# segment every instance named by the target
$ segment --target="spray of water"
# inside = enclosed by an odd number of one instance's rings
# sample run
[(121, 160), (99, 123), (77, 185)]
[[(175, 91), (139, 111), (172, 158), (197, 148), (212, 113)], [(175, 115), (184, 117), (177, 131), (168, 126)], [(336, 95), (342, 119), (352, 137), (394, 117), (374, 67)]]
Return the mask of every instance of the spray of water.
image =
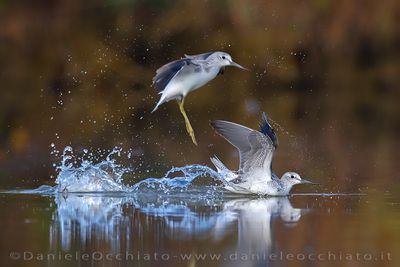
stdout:
[[(208, 197), (216, 192), (218, 186), (196, 186), (194, 182), (206, 177), (213, 180), (218, 181), (213, 184), (221, 184), (224, 180), (222, 176), (207, 166), (199, 165), (188, 165), (181, 167), (173, 167), (160, 178), (156, 178), (150, 177), (132, 185), (128, 185), (123, 178), (125, 174), (131, 174), (135, 171), (133, 166), (126, 167), (117, 162), (123, 153), (122, 148), (115, 148), (108, 153), (102, 160), (99, 160), (85, 149), (83, 155), (76, 155), (72, 147), (68, 146), (63, 149), (59, 164), (54, 165), (58, 174), (55, 180), (56, 185), (54, 187), (48, 186), (42, 186), (36, 189), (25, 191), (25, 193), (51, 194), (58, 193), (96, 192), (101, 193), (107, 192), (120, 193), (139, 194), (143, 193), (148, 194), (174, 194), (201, 191), (200, 196)], [(126, 153), (129, 159), (131, 153)], [(55, 147), (51, 147), (56, 151)]]
[(57, 167), (58, 175), (56, 179), (57, 192), (94, 192), (127, 191), (128, 187), (122, 182), (122, 176), (132, 170), (128, 167), (124, 167), (117, 163), (115, 158), (121, 155), (121, 148), (114, 148), (106, 157), (106, 158), (98, 163), (94, 163), (93, 159), (81, 158), (75, 156), (72, 148), (68, 146), (64, 148), (60, 165)]

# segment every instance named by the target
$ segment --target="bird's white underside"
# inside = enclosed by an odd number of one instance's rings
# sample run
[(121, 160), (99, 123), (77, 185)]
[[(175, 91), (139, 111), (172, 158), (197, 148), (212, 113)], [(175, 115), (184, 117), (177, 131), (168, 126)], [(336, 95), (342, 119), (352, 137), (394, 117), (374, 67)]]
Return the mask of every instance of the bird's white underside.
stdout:
[(160, 104), (167, 102), (174, 99), (177, 99), (183, 96), (184, 97), (189, 93), (201, 87), (216, 77), (219, 71), (220, 67), (211, 67), (207, 72), (203, 67), (199, 72), (185, 73), (185, 75), (179, 75), (179, 73), (172, 79), (166, 87), (161, 93)]

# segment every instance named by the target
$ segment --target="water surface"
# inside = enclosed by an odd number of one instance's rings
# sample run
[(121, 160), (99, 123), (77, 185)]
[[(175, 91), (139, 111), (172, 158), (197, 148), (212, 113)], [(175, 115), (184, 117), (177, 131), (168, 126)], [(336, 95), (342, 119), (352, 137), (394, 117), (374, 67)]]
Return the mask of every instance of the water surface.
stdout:
[(0, 195), (0, 206), (3, 216), (0, 222), (1, 246), (1, 266), (223, 266), (397, 266), (400, 262), (395, 252), (399, 249), (400, 199), (389, 193), (320, 193), (294, 194), (288, 197), (266, 197), (232, 194), (225, 190), (222, 177), (209, 167), (201, 165), (190, 165), (172, 168), (162, 177), (150, 177), (130, 185), (124, 181), (124, 175), (132, 172), (132, 168), (118, 164), (115, 157), (121, 154), (119, 149), (112, 150), (104, 160), (95, 161), (74, 156), (71, 147), (66, 147), (63, 152), (54, 186), (44, 185), (34, 189), (3, 191)]
[(362, 195), (295, 195), (288, 197), (265, 198), (236, 196), (225, 193), (211, 198), (193, 197), (201, 194), (200, 190), (174, 195), (166, 194), (77, 193), (57, 194), (48, 196), (27, 194), (0, 194), (0, 207), (6, 216), (1, 220), (2, 252), (2, 266), (91, 266), (98, 263), (102, 266), (297, 266), (356, 266), (396, 266), (399, 262), (395, 253), (398, 248), (399, 201), (388, 195), (378, 199)]

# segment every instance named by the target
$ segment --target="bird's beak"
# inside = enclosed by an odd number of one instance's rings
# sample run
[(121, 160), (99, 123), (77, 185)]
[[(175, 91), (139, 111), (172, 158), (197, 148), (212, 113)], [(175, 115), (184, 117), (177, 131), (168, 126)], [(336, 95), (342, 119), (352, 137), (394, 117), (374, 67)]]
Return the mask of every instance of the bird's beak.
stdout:
[(303, 179), (301, 179), (302, 184), (318, 185), (319, 185), (321, 184), (313, 182)]
[(230, 63), (230, 66), (233, 66), (239, 68), (243, 70), (245, 70), (249, 71), (250, 70), (233, 61)]

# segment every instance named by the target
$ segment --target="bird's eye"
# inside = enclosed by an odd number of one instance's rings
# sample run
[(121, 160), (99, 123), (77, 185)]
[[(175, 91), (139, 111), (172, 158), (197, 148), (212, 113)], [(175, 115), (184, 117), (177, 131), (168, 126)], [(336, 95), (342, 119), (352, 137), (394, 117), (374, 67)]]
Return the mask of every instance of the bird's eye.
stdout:
[(294, 178), (294, 175), (291, 175), (291, 178)]
[(222, 59), (226, 59), (226, 57), (224, 56), (222, 56)]

